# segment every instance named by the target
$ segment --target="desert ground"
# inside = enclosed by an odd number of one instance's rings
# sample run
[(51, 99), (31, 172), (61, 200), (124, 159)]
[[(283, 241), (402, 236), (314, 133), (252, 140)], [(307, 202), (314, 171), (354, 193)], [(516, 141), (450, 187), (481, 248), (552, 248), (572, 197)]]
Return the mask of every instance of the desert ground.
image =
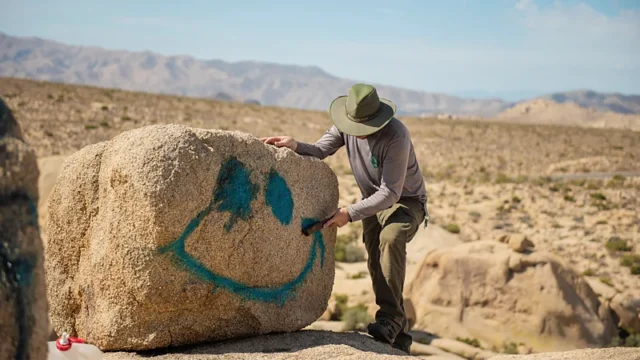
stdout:
[[(506, 123), (502, 121), (471, 121), (400, 117), (409, 128), (427, 186), (431, 219), (427, 228), (422, 228), (408, 247), (407, 285), (412, 280), (425, 255), (432, 249), (485, 240), (497, 240), (505, 235), (522, 234), (534, 243), (536, 250), (543, 250), (559, 256), (584, 277), (599, 295), (640, 289), (640, 171), (640, 132), (623, 129), (602, 129), (568, 126)], [(44, 241), (46, 247), (46, 197), (64, 157), (88, 145), (109, 139), (122, 132), (147, 125), (175, 123), (193, 127), (242, 131), (258, 137), (273, 135), (291, 135), (299, 141), (314, 142), (332, 124), (326, 112), (307, 111), (174, 96), (147, 94), (108, 89), (4, 78), (0, 80), (0, 95), (14, 112), (29, 143), (37, 153), (41, 172), (39, 208)], [(342, 330), (357, 328), (358, 320), (335, 321), (336, 301), (354, 309), (361, 303), (370, 317), (376, 308), (367, 269), (360, 225), (356, 222), (338, 230), (344, 252), (336, 266), (336, 278), (329, 312), (309, 328)], [(360, 197), (343, 149), (325, 160), (338, 176), (341, 205), (354, 204)], [(497, 352), (509, 352), (504, 349), (492, 349)]]

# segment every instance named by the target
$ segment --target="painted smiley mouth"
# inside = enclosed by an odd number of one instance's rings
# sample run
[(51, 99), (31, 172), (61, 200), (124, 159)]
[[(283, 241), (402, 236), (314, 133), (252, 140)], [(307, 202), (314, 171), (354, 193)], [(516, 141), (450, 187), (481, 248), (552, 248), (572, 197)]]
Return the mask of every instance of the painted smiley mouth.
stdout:
[[(252, 183), (249, 176), (250, 172), (243, 163), (233, 156), (223, 163), (220, 170), (213, 195), (207, 207), (202, 210), (193, 218), (189, 222), (178, 238), (169, 244), (158, 249), (161, 254), (171, 253), (176, 264), (183, 269), (201, 280), (214, 285), (214, 290), (221, 288), (236, 294), (243, 299), (276, 304), (283, 307), (295, 294), (297, 290), (311, 272), (319, 252), (320, 266), (324, 268), (325, 248), (325, 243), (321, 232), (315, 232), (307, 260), (301, 271), (295, 278), (288, 282), (274, 286), (264, 287), (253, 287), (228, 277), (217, 274), (186, 252), (185, 241), (200, 225), (203, 219), (214, 210), (221, 212), (230, 212), (230, 217), (223, 227), (228, 233), (239, 219), (247, 221), (251, 214), (251, 202), (256, 198), (260, 187), (256, 184)], [(271, 209), (274, 216), (284, 225), (289, 225), (293, 215), (293, 201), (290, 190), (285, 180), (273, 169), (269, 172), (265, 195), (266, 203)], [(318, 220), (311, 218), (303, 218), (301, 225), (302, 229)]]

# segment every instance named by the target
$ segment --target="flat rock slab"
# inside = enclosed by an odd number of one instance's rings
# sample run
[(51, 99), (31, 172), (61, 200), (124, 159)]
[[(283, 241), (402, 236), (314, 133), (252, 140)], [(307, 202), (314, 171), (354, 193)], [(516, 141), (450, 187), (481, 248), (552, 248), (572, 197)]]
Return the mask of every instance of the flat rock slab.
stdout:
[(563, 352), (549, 352), (525, 355), (500, 355), (492, 357), (488, 360), (578, 360), (640, 360), (640, 348), (624, 348), (618, 347), (616, 348), (586, 349), (575, 350)]
[(289, 359), (309, 359), (318, 360), (344, 358), (351, 360), (416, 359), (389, 346), (376, 341), (368, 336), (357, 333), (339, 333), (327, 331), (305, 330), (284, 334), (273, 334), (256, 337), (174, 349), (169, 352), (162, 352), (163, 350), (156, 350), (138, 353), (117, 352), (113, 353), (105, 353), (104, 360), (141, 360), (145, 359), (164, 360), (204, 360), (223, 359), (227, 360), (244, 359), (266, 359), (270, 360)]

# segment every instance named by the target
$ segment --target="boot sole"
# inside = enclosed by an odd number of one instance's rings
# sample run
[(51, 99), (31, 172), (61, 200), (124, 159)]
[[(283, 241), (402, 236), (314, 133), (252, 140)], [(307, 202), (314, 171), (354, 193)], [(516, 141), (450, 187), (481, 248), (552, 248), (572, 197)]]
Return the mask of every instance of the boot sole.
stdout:
[(380, 342), (383, 342), (391, 345), (393, 340), (389, 338), (382, 332), (386, 330), (386, 329), (383, 330), (375, 326), (371, 326), (367, 328), (369, 335), (370, 335), (376, 340)]

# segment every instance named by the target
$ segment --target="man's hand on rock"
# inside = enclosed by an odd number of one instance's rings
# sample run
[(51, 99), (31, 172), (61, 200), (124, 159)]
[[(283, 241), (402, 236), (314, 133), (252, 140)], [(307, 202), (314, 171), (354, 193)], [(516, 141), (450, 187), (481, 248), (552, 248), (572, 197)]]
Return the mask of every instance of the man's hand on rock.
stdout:
[(333, 225), (338, 226), (336, 227), (341, 227), (345, 225), (350, 222), (351, 219), (349, 214), (346, 208), (340, 208), (336, 214), (328, 221), (325, 223), (324, 228), (327, 228)]
[(286, 147), (294, 151), (296, 150), (297, 146), (297, 142), (292, 137), (288, 136), (277, 136), (273, 137), (263, 137), (259, 139), (267, 144), (274, 145), (278, 147)]

